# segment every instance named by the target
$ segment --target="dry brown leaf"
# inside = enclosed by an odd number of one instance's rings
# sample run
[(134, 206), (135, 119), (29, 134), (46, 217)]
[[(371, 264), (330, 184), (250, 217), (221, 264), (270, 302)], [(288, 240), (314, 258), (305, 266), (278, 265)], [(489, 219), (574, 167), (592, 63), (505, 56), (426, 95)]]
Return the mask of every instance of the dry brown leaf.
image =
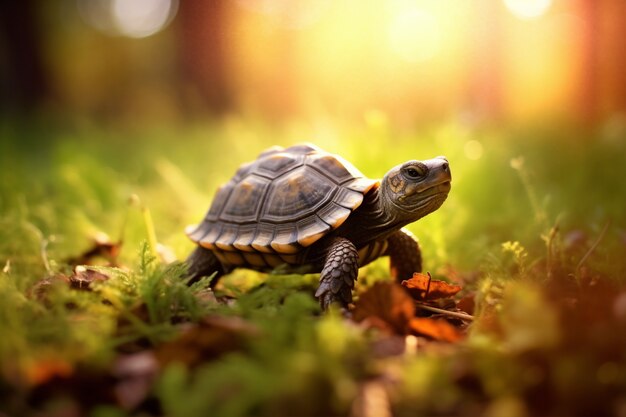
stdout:
[(414, 318), (409, 321), (408, 327), (412, 333), (422, 336), (426, 336), (437, 341), (456, 342), (463, 338), (463, 334), (454, 326), (444, 319), (422, 318)]
[(81, 265), (74, 267), (74, 273), (69, 277), (69, 281), (72, 288), (81, 289), (88, 289), (92, 282), (98, 282), (107, 281), (111, 277), (103, 273), (87, 267)]
[(456, 304), (456, 308), (466, 313), (471, 315), (474, 314), (475, 306), (475, 294), (472, 293), (465, 296), (459, 300)]
[(433, 300), (450, 297), (459, 292), (462, 288), (461, 286), (450, 284), (444, 281), (438, 280), (432, 280), (430, 274), (414, 273), (413, 277), (407, 280), (402, 281), (401, 285), (407, 288), (412, 297), (418, 300)]
[(413, 334), (424, 336), (440, 341), (454, 342), (460, 340), (464, 335), (453, 325), (444, 319), (422, 318), (415, 317), (415, 302), (403, 287), (395, 283), (387, 282), (377, 283), (362, 294), (356, 304), (353, 314), (354, 320), (365, 323), (370, 326), (383, 329), (393, 333), (402, 335)]
[(395, 283), (387, 282), (378, 282), (361, 295), (355, 305), (353, 316), (355, 320), (359, 322), (367, 320), (369, 324), (375, 327), (387, 328), (392, 332), (399, 334), (406, 334), (407, 325), (414, 316), (414, 302), (404, 289)]
[(177, 338), (158, 347), (155, 353), (159, 363), (164, 365), (173, 362), (180, 362), (190, 366), (194, 366), (208, 360), (214, 359), (225, 353), (243, 349), (247, 338), (256, 336), (260, 333), (256, 327), (240, 318), (234, 317), (213, 316), (204, 318), (201, 322), (190, 326)]
[(99, 235), (94, 238), (92, 246), (77, 256), (67, 260), (67, 263), (71, 265), (86, 265), (93, 264), (97, 258), (104, 258), (110, 266), (117, 266), (117, 257), (118, 257), (121, 249), (122, 243), (121, 241), (115, 242), (111, 242), (108, 237)]

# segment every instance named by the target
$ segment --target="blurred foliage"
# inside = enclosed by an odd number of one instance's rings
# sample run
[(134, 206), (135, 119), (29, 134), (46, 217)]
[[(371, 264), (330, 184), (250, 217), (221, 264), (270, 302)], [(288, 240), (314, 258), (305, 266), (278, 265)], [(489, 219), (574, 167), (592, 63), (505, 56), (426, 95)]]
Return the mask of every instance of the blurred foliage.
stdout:
[[(10, 415), (227, 415), (364, 415), (377, 409), (380, 415), (623, 415), (626, 405), (626, 306), (624, 248), (626, 244), (626, 184), (626, 141), (564, 130), (505, 133), (497, 128), (472, 129), (452, 123), (412, 131), (393, 129), (381, 115), (354, 126), (293, 124), (281, 130), (252, 119), (229, 118), (204, 126), (113, 133), (85, 126), (74, 129), (6, 124), (1, 126), (0, 162), (0, 412)], [(336, 310), (322, 315), (313, 296), (318, 277), (311, 275), (265, 275), (239, 269), (224, 279), (214, 295), (204, 290), (205, 281), (188, 287), (182, 278), (182, 264), (163, 262), (172, 256), (182, 260), (193, 247), (182, 232), (185, 225), (201, 220), (219, 183), (227, 181), (240, 163), (252, 159), (269, 145), (310, 141), (351, 161), (368, 176), (380, 177), (395, 163), (445, 154), (452, 165), (453, 189), (442, 209), (409, 227), (421, 240), (427, 272), (463, 286), (462, 296), (475, 296), (475, 320), (462, 343), (444, 344), (413, 336), (388, 335), (346, 319)], [(77, 288), (71, 284), (77, 273), (72, 261), (104, 233), (121, 246), (116, 266), (99, 257), (90, 268), (108, 278)], [(375, 282), (388, 279), (386, 259), (361, 269), (357, 296)], [(152, 230), (162, 247), (149, 246)]]

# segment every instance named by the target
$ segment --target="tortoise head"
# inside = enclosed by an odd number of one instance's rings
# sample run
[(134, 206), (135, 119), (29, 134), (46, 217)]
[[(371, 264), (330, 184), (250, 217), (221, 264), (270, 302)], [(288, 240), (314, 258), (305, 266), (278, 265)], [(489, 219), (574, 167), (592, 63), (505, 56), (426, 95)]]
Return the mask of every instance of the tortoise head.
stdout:
[(386, 174), (381, 183), (382, 195), (382, 202), (385, 206), (385, 210), (405, 221), (412, 222), (438, 209), (444, 202), (451, 188), (451, 174), (448, 161), (445, 157), (440, 156), (433, 159), (421, 161), (412, 160), (399, 165), (393, 168)]

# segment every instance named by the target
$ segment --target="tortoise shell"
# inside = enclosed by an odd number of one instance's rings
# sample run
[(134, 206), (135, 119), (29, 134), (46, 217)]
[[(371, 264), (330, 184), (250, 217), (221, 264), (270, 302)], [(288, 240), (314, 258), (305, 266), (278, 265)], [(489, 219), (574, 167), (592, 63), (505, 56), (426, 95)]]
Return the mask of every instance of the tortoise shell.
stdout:
[(283, 262), (297, 263), (293, 255), (310, 246), (327, 234), (341, 225), (362, 202), (364, 195), (379, 182), (365, 178), (363, 174), (343, 158), (326, 152), (310, 144), (302, 144), (287, 148), (273, 147), (261, 153), (255, 161), (242, 165), (231, 180), (219, 188), (204, 219), (199, 225), (188, 227), (187, 233), (191, 240), (216, 253), (221, 260), (233, 265), (256, 264), (255, 258), (262, 258), (263, 263), (267, 265), (268, 254), (278, 254)]

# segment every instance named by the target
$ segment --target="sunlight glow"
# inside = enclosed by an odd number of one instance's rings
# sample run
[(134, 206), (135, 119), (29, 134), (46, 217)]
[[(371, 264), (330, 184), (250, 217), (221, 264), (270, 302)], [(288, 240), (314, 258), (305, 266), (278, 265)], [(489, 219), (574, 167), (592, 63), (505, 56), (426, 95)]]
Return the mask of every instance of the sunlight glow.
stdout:
[(111, 7), (110, 0), (77, 0), (77, 7), (79, 14), (85, 23), (86, 23), (93, 28), (101, 32), (112, 36), (117, 35), (116, 31), (111, 20)]
[(475, 140), (468, 140), (464, 146), (464, 152), (466, 157), (471, 160), (477, 160), (481, 158), (483, 154), (483, 146), (479, 141)]
[(141, 38), (149, 36), (156, 33), (165, 27), (175, 13), (179, 2), (171, 0), (113, 0), (111, 4), (111, 9), (114, 23), (120, 34), (130, 37)]
[(552, 0), (504, 0), (507, 9), (517, 17), (523, 19), (531, 19), (539, 17), (547, 11), (552, 4)]
[(77, 8), (83, 20), (93, 28), (110, 36), (123, 36), (135, 38), (144, 38), (163, 30), (175, 16), (178, 10), (179, 0), (77, 0)]
[[(567, 117), (580, 111), (581, 83), (586, 79), (585, 66), (588, 43), (585, 10), (573, 4), (569, 6), (549, 0), (512, 0), (469, 2), (454, 0), (349, 0), (337, 2), (326, 0), (232, 0), (232, 21), (224, 26), (225, 38), (233, 41), (228, 56), (230, 73), (237, 95), (247, 108), (261, 108), (275, 116), (298, 114), (317, 115), (336, 112), (344, 117), (354, 117), (381, 131), (389, 124), (398, 123), (410, 125), (414, 119), (421, 121), (469, 108), (473, 111), (473, 123), (505, 116), (515, 122), (539, 120), (547, 114)], [(488, 151), (480, 142), (460, 144), (464, 159), (483, 159)]]
[(392, 49), (401, 57), (405, 60), (411, 62), (422, 62), (427, 61), (434, 57), (438, 51), (440, 46), (440, 27), (436, 19), (431, 13), (415, 8), (399, 13), (395, 17), (389, 31), (389, 39)]
[(300, 0), (296, 1), (292, 0), (237, 0), (237, 3), (244, 8), (267, 16), (271, 18), (273, 22), (279, 26), (290, 29), (302, 29), (310, 26), (318, 22), (330, 8), (332, 4), (332, 0)]

